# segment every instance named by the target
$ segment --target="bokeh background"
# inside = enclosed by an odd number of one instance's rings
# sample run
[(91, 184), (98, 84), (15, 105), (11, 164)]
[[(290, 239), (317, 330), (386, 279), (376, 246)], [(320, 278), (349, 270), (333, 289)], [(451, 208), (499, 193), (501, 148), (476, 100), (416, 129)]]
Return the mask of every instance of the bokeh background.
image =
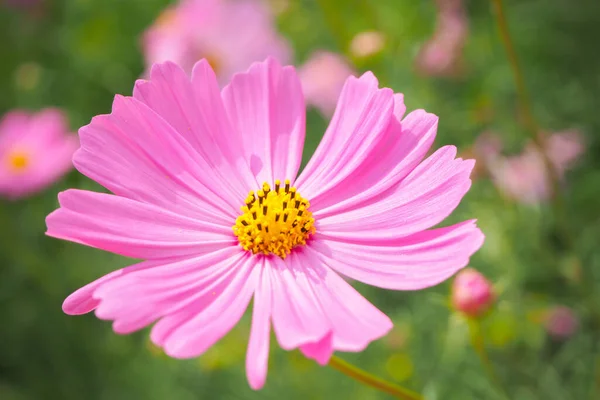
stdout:
[[(600, 131), (600, 2), (592, 0), (506, 0), (506, 13), (539, 124), (547, 132), (578, 130), (584, 149), (559, 183), (560, 197), (524, 202), (509, 194), (490, 177), (495, 172), (478, 167), (473, 187), (451, 218), (452, 222), (475, 217), (487, 238), (484, 246), (470, 262), (493, 282), (498, 301), (481, 322), (486, 348), (499, 381), (512, 400), (600, 399), (600, 154), (598, 135)], [(272, 346), (268, 384), (258, 393), (248, 387), (243, 369), (249, 322), (247, 315), (233, 331), (201, 358), (181, 361), (168, 358), (149, 342), (147, 330), (127, 336), (114, 335), (109, 324), (92, 316), (68, 317), (61, 312), (62, 300), (75, 289), (113, 269), (130, 264), (131, 260), (44, 236), (46, 215), (57, 207), (56, 193), (68, 187), (102, 189), (74, 170), (45, 191), (17, 201), (0, 200), (0, 399), (146, 399), (384, 399), (388, 396), (359, 384), (327, 367), (321, 367), (296, 352), (289, 353)], [(493, 132), (504, 142), (504, 157), (521, 153), (531, 139), (518, 108), (512, 73), (498, 34), (490, 1), (483, 0), (461, 3), (466, 17), (465, 47), (451, 71), (432, 72), (420, 63), (419, 56), (438, 29), (442, 2), (405, 0), (269, 0), (278, 30), (292, 45), (294, 63), (301, 66), (315, 50), (328, 50), (345, 56), (356, 71), (373, 70), (382, 84), (404, 94), (408, 109), (425, 108), (441, 117), (436, 145), (456, 144), (462, 154), (478, 157), (479, 165), (487, 165), (476, 145), (484, 132)], [(109, 112), (114, 93), (130, 95), (134, 82), (145, 70), (139, 38), (170, 2), (166, 0), (70, 0), (0, 1), (0, 113), (16, 108), (38, 110), (48, 106), (63, 108), (73, 132), (96, 115)], [(362, 353), (340, 355), (371, 372), (424, 393), (431, 400), (502, 399), (473, 348), (467, 322), (449, 306), (450, 283), (418, 292), (392, 292), (357, 284), (358, 290), (395, 320), (395, 330)], [(307, 144), (304, 156), (306, 162), (323, 134), (328, 118), (313, 108), (308, 111)], [(384, 39), (380, 47), (367, 55), (351, 50), (356, 34), (374, 30)], [(562, 326), (550, 326), (557, 305), (568, 314)]]

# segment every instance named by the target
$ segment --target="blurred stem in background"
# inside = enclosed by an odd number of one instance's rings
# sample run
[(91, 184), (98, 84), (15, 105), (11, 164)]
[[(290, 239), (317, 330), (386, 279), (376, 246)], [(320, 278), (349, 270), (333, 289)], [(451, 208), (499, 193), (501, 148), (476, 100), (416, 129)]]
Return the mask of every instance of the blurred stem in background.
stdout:
[(333, 355), (328, 365), (349, 377), (363, 384), (374, 388), (389, 394), (397, 398), (407, 400), (423, 400), (424, 398), (419, 394), (373, 375)]
[(485, 345), (485, 341), (480, 321), (478, 318), (467, 318), (467, 321), (469, 328), (471, 343), (479, 358), (491, 382), (502, 395), (504, 398), (508, 399), (512, 398), (508, 394), (495, 371), (495, 370), (487, 352)]
[(526, 86), (524, 77), (514, 45), (510, 35), (508, 24), (504, 10), (503, 0), (491, 0), (494, 7), (496, 21), (499, 33), (505, 49), (510, 66), (512, 70), (523, 119), (525, 127), (540, 150), (540, 153), (543, 157), (545, 165), (550, 177), (553, 191), (553, 195), (558, 207), (562, 208), (562, 204), (559, 187), (559, 178), (556, 170), (548, 156), (545, 150), (545, 139), (534, 117), (533, 112), (532, 101)]
[[(560, 177), (557, 170), (551, 162), (545, 149), (545, 139), (540, 130), (533, 115), (531, 98), (528, 93), (523, 75), (513, 43), (510, 34), (506, 17), (504, 11), (504, 7), (503, 0), (491, 0), (493, 4), (499, 33), (506, 51), (513, 74), (521, 108), (523, 113), (527, 130), (531, 135), (535, 143), (539, 148), (551, 180), (553, 196), (553, 200), (557, 217), (557, 228), (567, 249), (573, 251), (575, 244), (576, 238), (574, 238), (569, 227), (569, 217), (560, 190)], [(591, 300), (590, 310), (593, 315), (594, 324), (600, 325), (600, 311), (594, 301), (594, 297), (593, 276), (580, 280), (584, 291)]]

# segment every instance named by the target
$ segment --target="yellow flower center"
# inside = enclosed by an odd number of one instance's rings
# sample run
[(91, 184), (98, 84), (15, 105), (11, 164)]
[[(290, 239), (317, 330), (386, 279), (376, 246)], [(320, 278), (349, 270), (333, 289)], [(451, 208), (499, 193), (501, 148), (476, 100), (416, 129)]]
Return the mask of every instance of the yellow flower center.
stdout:
[(25, 170), (29, 166), (30, 162), (29, 155), (24, 152), (20, 151), (13, 151), (8, 155), (7, 160), (8, 167), (14, 172), (21, 172)]
[(282, 188), (280, 181), (276, 179), (274, 191), (265, 181), (262, 189), (255, 194), (252, 190), (245, 201), (245, 206), (241, 207), (243, 214), (237, 218), (233, 230), (243, 248), (255, 254), (261, 253), (266, 255), (273, 254), (285, 259), (294, 247), (305, 244), (310, 235), (315, 233), (314, 220), (312, 213), (308, 210), (310, 203), (298, 193), (295, 187), (290, 187), (290, 181), (286, 180)]

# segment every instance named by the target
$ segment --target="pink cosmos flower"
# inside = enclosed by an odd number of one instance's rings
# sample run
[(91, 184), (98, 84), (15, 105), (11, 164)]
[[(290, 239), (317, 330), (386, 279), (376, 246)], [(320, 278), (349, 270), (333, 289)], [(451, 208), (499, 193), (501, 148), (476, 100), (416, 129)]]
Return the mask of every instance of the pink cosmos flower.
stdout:
[(491, 284), (481, 273), (474, 269), (470, 268), (461, 271), (454, 280), (452, 286), (452, 293), (451, 298), (453, 307), (462, 313), (471, 317), (477, 317), (483, 315), (491, 307), (495, 300), (495, 295)]
[(305, 99), (307, 103), (316, 107), (324, 116), (330, 116), (334, 113), (339, 96), (346, 81), (349, 76), (355, 75), (355, 73), (346, 60), (340, 55), (335, 53), (324, 51), (317, 51), (311, 55), (304, 65), (300, 67), (298, 72), (302, 86)]
[(455, 75), (460, 71), (461, 65), (460, 65), (462, 53), (468, 34), (468, 22), (462, 1), (457, 1), (437, 0), (439, 11), (436, 30), (432, 38), (424, 44), (419, 53), (416, 61), (419, 71), (426, 75), (435, 76), (450, 76)]
[(198, 357), (236, 325), (253, 297), (253, 314), (245, 367), (251, 388), (261, 388), (266, 378), (271, 325), (282, 349), (296, 349), (325, 365), (334, 351), (360, 352), (372, 341), (385, 335), (393, 327), (390, 320), (337, 274), (387, 289), (416, 290), (439, 284), (467, 264), (471, 255), (482, 245), (483, 235), (473, 220), (431, 230), (451, 213), (471, 186), (469, 175), (475, 161), (456, 158), (456, 147), (446, 146), (424, 159), (436, 135), (437, 117), (420, 109), (405, 116), (403, 96), (379, 85), (372, 73), (347, 80), (330, 125), (311, 160), (298, 177), (305, 134), (305, 106), (300, 82), (293, 67), (283, 67), (272, 59), (252, 65), (246, 73), (237, 74), (221, 92), (209, 63), (205, 59), (196, 64), (190, 79), (181, 68), (170, 62), (153, 66), (149, 81), (137, 81), (132, 97), (115, 96), (111, 114), (98, 116), (80, 130), (81, 147), (73, 158), (76, 168), (114, 193), (110, 194), (71, 189), (59, 195), (60, 208), (47, 217), (48, 235), (146, 261), (111, 273), (76, 291), (64, 301), (63, 310), (70, 315), (94, 311), (99, 318), (112, 321), (116, 333), (130, 333), (153, 323), (151, 340), (173, 358)]
[(71, 158), (78, 146), (77, 136), (69, 134), (67, 121), (61, 111), (54, 109), (47, 109), (35, 114), (24, 111), (13, 111), (6, 114), (0, 122), (0, 195), (13, 199), (27, 196), (43, 189), (50, 185), (72, 168)]
[[(484, 164), (487, 168), (496, 186), (508, 196), (526, 204), (537, 204), (549, 198), (551, 194), (551, 177), (544, 159), (544, 154), (532, 143), (527, 144), (524, 150), (519, 154), (506, 157), (501, 154), (502, 144), (498, 136), (486, 132), (478, 138), (474, 147), (477, 154), (481, 157)], [(556, 171), (558, 177), (562, 179), (567, 169), (571, 167), (584, 150), (583, 139), (579, 131), (572, 130), (568, 131), (546, 134), (545, 149), (545, 154)]]
[(252, 62), (263, 60), (268, 56), (272, 56), (284, 63), (290, 59), (290, 51), (287, 42), (279, 36), (275, 29), (269, 9), (259, 0), (181, 0), (176, 6), (166, 9), (153, 26), (145, 32), (142, 43), (147, 66), (166, 61), (172, 61), (178, 64), (189, 74), (196, 61), (202, 58), (207, 59), (215, 71), (221, 84), (226, 83), (234, 73), (246, 70)]
[(579, 131), (573, 129), (554, 133), (547, 136), (546, 146), (546, 153), (559, 174), (561, 176), (565, 173), (567, 169), (572, 167), (576, 161), (584, 152), (584, 139)]

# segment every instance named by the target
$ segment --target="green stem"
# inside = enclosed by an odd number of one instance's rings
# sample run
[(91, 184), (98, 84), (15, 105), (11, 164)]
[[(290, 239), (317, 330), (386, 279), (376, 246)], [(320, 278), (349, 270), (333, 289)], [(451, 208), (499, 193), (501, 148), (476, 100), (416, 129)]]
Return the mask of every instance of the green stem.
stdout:
[(496, 388), (505, 398), (510, 399), (510, 396), (508, 395), (496, 373), (492, 363), (486, 350), (484, 336), (479, 319), (469, 318), (468, 323), (471, 339), (471, 344), (479, 357), (484, 368), (491, 382)]
[(503, 0), (491, 0), (493, 4), (496, 18), (497, 25), (500, 37), (503, 43), (513, 75), (520, 106), (524, 120), (524, 124), (528, 132), (539, 149), (551, 179), (551, 183), (553, 186), (553, 191), (555, 198), (559, 198), (559, 179), (557, 172), (546, 153), (545, 139), (540, 130), (533, 113), (532, 102), (526, 86), (524, 76), (520, 67), (520, 63), (511, 38), (507, 20), (504, 10)]
[(407, 400), (424, 400), (423, 396), (412, 391), (373, 375), (341, 359), (334, 355), (331, 358), (328, 365), (349, 377), (356, 380), (361, 383), (389, 394), (397, 398)]
[(538, 128), (533, 115), (529, 94), (526, 87), (524, 78), (512, 40), (509, 31), (507, 20), (504, 11), (503, 0), (492, 0), (496, 15), (496, 20), (500, 36), (506, 51), (507, 55), (513, 74), (519, 100), (526, 126), (537, 142)]

